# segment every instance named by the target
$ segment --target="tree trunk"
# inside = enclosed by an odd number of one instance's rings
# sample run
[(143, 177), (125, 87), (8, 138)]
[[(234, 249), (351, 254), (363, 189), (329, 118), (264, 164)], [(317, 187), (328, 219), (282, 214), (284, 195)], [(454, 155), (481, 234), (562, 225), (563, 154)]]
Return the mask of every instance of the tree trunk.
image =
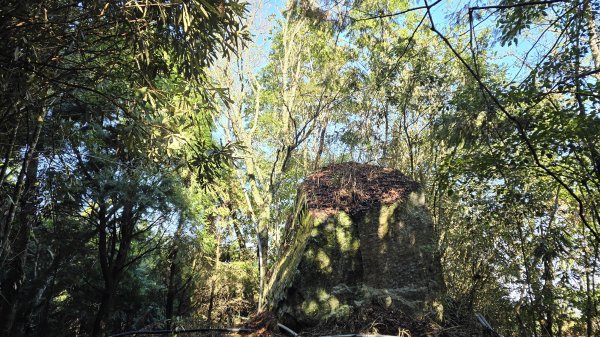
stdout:
[(260, 219), (259, 223), (257, 236), (258, 242), (258, 249), (259, 277), (259, 301), (258, 312), (262, 312), (264, 304), (264, 292), (266, 281), (267, 274), (266, 271), (267, 267), (268, 237), (268, 222)]
[(207, 312), (207, 320), (212, 326), (212, 315), (214, 307), (215, 295), (217, 285), (218, 275), (220, 267), (220, 263), (221, 253), (220, 248), (221, 242), (221, 238), (217, 228), (216, 223), (213, 224), (214, 232), (217, 243), (216, 247), (215, 256), (215, 262), (212, 279), (208, 311)]
[(238, 244), (240, 251), (241, 256), (246, 256), (247, 251), (246, 244), (244, 240), (244, 238), (238, 224), (237, 223), (237, 219), (234, 218), (234, 221), (232, 221), (232, 226), (237, 239)]
[(106, 320), (112, 308), (114, 300), (114, 291), (115, 293), (114, 285), (110, 284), (111, 285), (105, 285), (105, 288), (103, 292), (99, 309), (96, 314), (91, 334), (92, 337), (101, 337), (106, 329), (107, 324)]
[(323, 126), (322, 127), (319, 134), (319, 141), (318, 146), (313, 165), (312, 169), (316, 170), (319, 168), (321, 157), (325, 147), (325, 139), (328, 123), (328, 119), (326, 119)]
[[(238, 219), (235, 207), (233, 203), (229, 203), (228, 206), (229, 213), (231, 217), (231, 222), (234, 233), (235, 233), (238, 244), (240, 251), (240, 256), (246, 256), (247, 250), (245, 241), (241, 231), (238, 224)], [(230, 196), (230, 200), (234, 200), (236, 198), (233, 194), (231, 189), (229, 189)]]
[(590, 260), (588, 255), (586, 252), (585, 257), (584, 268), (585, 272), (586, 292), (586, 308), (585, 312), (586, 322), (586, 337), (593, 337), (593, 318), (594, 316), (593, 311), (594, 311), (591, 294), (592, 288), (591, 290), (590, 269)]
[(4, 185), (4, 181), (6, 178), (6, 173), (8, 169), (10, 161), (11, 156), (16, 142), (19, 126), (18, 120), (13, 127), (11, 137), (10, 144), (7, 144), (3, 160), (2, 167), (0, 170), (0, 186)]
[[(555, 315), (554, 310), (555, 306), (554, 295), (554, 286), (553, 282), (555, 278), (553, 264), (553, 254), (550, 252), (546, 252), (542, 257), (544, 270), (543, 275), (544, 284), (542, 290), (544, 309), (546, 318), (545, 321), (543, 335), (550, 337), (554, 337), (553, 330)], [(547, 237), (546, 240), (551, 240), (550, 235), (554, 220), (559, 207), (560, 188), (556, 191), (556, 195), (550, 217), (547, 227), (546, 232)]]
[(23, 195), (27, 193), (29, 186), (26, 185), (26, 175), (28, 174), (30, 165), (33, 159), (37, 157), (37, 148), (43, 126), (43, 122), (45, 118), (47, 111), (43, 109), (38, 116), (34, 133), (31, 141), (24, 157), (20, 173), (19, 174), (14, 188), (14, 192), (5, 222), (0, 222), (0, 269), (3, 269), (5, 261), (7, 261), (10, 254), (11, 249), (9, 244), (14, 220), (17, 213), (18, 206)]
[[(593, 62), (594, 62), (595, 70), (600, 70), (600, 40), (598, 36), (598, 30), (596, 26), (594, 14), (591, 9), (590, 1), (583, 1), (583, 10), (584, 14), (587, 18), (589, 41)], [(594, 76), (596, 80), (600, 81), (600, 73), (595, 73)]]
[[(49, 306), (54, 292), (54, 286), (57, 273), (63, 261), (63, 255), (60, 251), (56, 254), (51, 254), (51, 261), (48, 267), (42, 271), (34, 274), (38, 274), (29, 283), (27, 288), (29, 292), (21, 294), (21, 299), (31, 303), (22, 315), (22, 319), (25, 325), (25, 335), (30, 336), (44, 335), (47, 330)], [(45, 251), (46, 246), (41, 247)]]
[(181, 216), (174, 236), (173, 243), (169, 257), (170, 261), (169, 274), (169, 278), (167, 288), (167, 294), (165, 311), (166, 325), (166, 329), (171, 329), (175, 299), (176, 295), (180, 291), (181, 273), (178, 259), (179, 247), (178, 242), (180, 241), (184, 223), (183, 217)]
[(53, 297), (55, 280), (59, 263), (59, 258), (55, 258), (44, 278), (41, 287), (36, 291), (34, 303), (27, 319), (27, 323), (31, 328), (31, 335), (40, 335), (45, 334), (48, 328), (48, 318), (50, 303)]
[(109, 259), (107, 231), (108, 223), (106, 204), (102, 203), (99, 205), (98, 228), (98, 251), (100, 264), (105, 286), (102, 295), (99, 309), (96, 313), (92, 327), (91, 334), (92, 337), (100, 336), (105, 327), (104, 317), (108, 314), (108, 309), (111, 305), (112, 282), (112, 270)]
[(209, 305), (207, 311), (207, 320), (209, 325), (213, 325), (211, 324), (212, 318), (212, 314), (214, 303), (215, 288), (215, 284), (214, 279), (211, 283), (211, 289), (209, 299)]
[(551, 258), (546, 254), (543, 261), (544, 269), (543, 276), (544, 280), (543, 293), (545, 305), (544, 306), (545, 315), (546, 317), (544, 326), (543, 336), (553, 337), (554, 313), (554, 302), (553, 283), (554, 275), (553, 271)]
[[(112, 309), (117, 288), (127, 262), (131, 245), (133, 239), (135, 226), (135, 217), (133, 209), (133, 201), (136, 197), (126, 192), (123, 198), (123, 208), (121, 216), (118, 220), (119, 229), (112, 232), (117, 233), (118, 231), (120, 235), (116, 234), (111, 237), (107, 237), (107, 227), (109, 223), (106, 214), (106, 205), (100, 205), (98, 232), (99, 237), (98, 246), (99, 259), (105, 284), (99, 309), (94, 320), (91, 336), (96, 337), (101, 336), (105, 332), (107, 325), (107, 319), (109, 314)], [(115, 240), (119, 240), (117, 252), (108, 252), (109, 242), (111, 239), (110, 246), (114, 248), (117, 244)], [(112, 226), (117, 226), (116, 221)]]
[[(27, 171), (24, 179), (24, 183), (22, 189), (25, 192), (19, 203), (19, 211), (15, 212), (18, 213), (17, 222), (21, 227), (5, 239), (10, 242), (11, 240), (12, 244), (6, 252), (8, 263), (4, 264), (7, 271), (2, 280), (0, 287), (2, 298), (0, 302), (0, 334), (4, 336), (10, 336), (15, 318), (17, 307), (19, 294), (25, 279), (25, 267), (27, 259), (27, 250), (31, 233), (35, 219), (37, 195), (35, 192), (35, 186), (37, 182), (38, 161), (37, 153), (30, 158), (31, 162), (27, 162), (24, 167)], [(39, 137), (39, 132), (36, 137), (36, 144)]]
[(175, 247), (170, 257), (171, 259), (167, 292), (166, 305), (165, 311), (166, 325), (166, 329), (171, 329), (172, 323), (174, 305), (176, 292), (178, 287), (177, 276), (179, 273), (179, 269), (178, 265), (176, 261), (178, 253), (177, 247)]

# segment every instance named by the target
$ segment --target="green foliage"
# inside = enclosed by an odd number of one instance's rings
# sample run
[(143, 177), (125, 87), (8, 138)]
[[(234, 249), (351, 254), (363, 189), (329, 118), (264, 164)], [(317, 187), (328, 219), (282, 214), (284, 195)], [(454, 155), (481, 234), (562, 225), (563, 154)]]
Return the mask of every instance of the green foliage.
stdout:
[[(197, 324), (229, 325), (252, 312), (260, 301), (256, 247), (263, 247), (266, 268), (278, 261), (286, 245), (281, 232), (291, 221), (298, 184), (307, 173), (328, 162), (353, 160), (395, 167), (423, 184), (440, 240), (435, 250), (442, 256), (448, 293), (446, 326), (473, 327), (472, 312), (482, 312), (502, 335), (592, 335), (598, 331), (598, 253), (600, 182), (600, 157), (598, 3), (591, 1), (502, 1), (456, 13), (457, 24), (443, 31), (454, 52), (428, 28), (427, 10), (412, 2), (371, 0), (324, 4), (308, 1), (290, 1), (284, 11), (271, 19), (269, 36), (249, 33), (261, 23), (246, 21), (248, 4), (236, 1), (204, 0), (164, 1), (7, 1), (0, 10), (0, 285), (1, 334), (93, 335), (136, 328)], [(505, 61), (510, 55), (518, 55), (515, 65)]]

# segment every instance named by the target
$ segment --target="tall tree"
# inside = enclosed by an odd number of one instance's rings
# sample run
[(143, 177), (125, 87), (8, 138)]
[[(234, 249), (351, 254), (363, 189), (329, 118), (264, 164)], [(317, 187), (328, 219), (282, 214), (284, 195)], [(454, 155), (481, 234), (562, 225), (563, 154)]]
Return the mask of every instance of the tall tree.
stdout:
[[(468, 45), (471, 55), (462, 54), (462, 49), (436, 28), (434, 17), (430, 16), (430, 25), (471, 77), (471, 89), (465, 88), (462, 97), (440, 123), (444, 130), (441, 136), (452, 141), (457, 149), (447, 167), (452, 173), (451, 185), (464, 196), (472, 192), (475, 185), (483, 183), (483, 191), (501, 201), (495, 213), (515, 215), (484, 223), (494, 224), (494, 238), (500, 241), (491, 252), (502, 259), (515, 255), (500, 247), (516, 245), (518, 257), (513, 261), (507, 260), (484, 264), (486, 270), (509, 267), (501, 273), (507, 277), (500, 286), (522, 284), (516, 317), (522, 333), (549, 336), (562, 333), (563, 322), (558, 319), (575, 320), (571, 308), (576, 307), (584, 313), (587, 335), (593, 335), (594, 300), (596, 291), (587, 280), (579, 285), (572, 284), (570, 278), (559, 275), (578, 274), (588, 262), (581, 259), (570, 260), (572, 256), (584, 256), (582, 247), (571, 243), (582, 240), (588, 246), (598, 246), (597, 189), (598, 185), (597, 164), (597, 86), (594, 51), (596, 47), (596, 5), (586, 1), (552, 1), (546, 2), (502, 1), (497, 4), (467, 8), (470, 40)], [(478, 55), (487, 48), (476, 36), (476, 26), (485, 26), (490, 17), (496, 18), (499, 45), (505, 48), (516, 45), (517, 65), (502, 78), (485, 71), (486, 63), (472, 55)], [(580, 287), (586, 290), (583, 301), (558, 297)], [(560, 302), (568, 303), (566, 312), (558, 314)], [(522, 281), (514, 280), (511, 271), (518, 271)], [(486, 218), (471, 211), (469, 217)], [(564, 261), (572, 261), (576, 267), (565, 265)], [(543, 199), (556, 201), (544, 204)]]
[[(220, 86), (228, 88), (230, 104), (221, 106), (223, 135), (230, 142), (237, 142), (242, 146), (237, 155), (240, 159), (240, 168), (237, 174), (237, 180), (246, 193), (244, 202), (256, 227), (259, 256), (260, 282), (264, 286), (270, 259), (279, 247), (278, 234), (285, 219), (284, 211), (290, 207), (295, 193), (294, 188), (286, 185), (293, 184), (309, 170), (319, 164), (324, 147), (324, 136), (327, 125), (345, 92), (341, 73), (349, 52), (339, 41), (339, 33), (334, 30), (332, 24), (315, 15), (325, 15), (316, 8), (305, 9), (295, 2), (289, 2), (282, 18), (277, 21), (272, 42), (272, 51), (260, 72), (255, 69), (263, 61), (252, 55), (257, 49), (252, 47), (236, 59), (217, 64), (211, 76)], [(309, 149), (316, 149), (311, 155)]]
[[(4, 84), (2, 88), (0, 120), (2, 125), (2, 148), (3, 158), (0, 181), (5, 202), (1, 207), (6, 211), (0, 220), (0, 250), (1, 288), (0, 314), (4, 317), (0, 329), (5, 334), (10, 334), (15, 314), (18, 293), (24, 281), (27, 251), (36, 208), (29, 203), (34, 197), (39, 161), (39, 151), (50, 133), (45, 127), (51, 121), (65, 117), (58, 112), (57, 107), (66, 103), (77, 104), (85, 100), (82, 95), (109, 102), (109, 109), (121, 111), (120, 115), (140, 123), (139, 117), (149, 112), (146, 103), (154, 107), (161, 98), (155, 90), (157, 78), (171, 73), (176, 69), (187, 79), (197, 84), (202, 83), (204, 67), (210, 64), (219, 53), (234, 50), (245, 33), (238, 20), (245, 6), (234, 1), (229, 3), (186, 1), (175, 3), (158, 1), (138, 2), (117, 2), (85, 1), (76, 3), (56, 0), (41, 3), (30, 1), (10, 1), (4, 5), (1, 14), (3, 52), (0, 57), (0, 78)], [(85, 104), (80, 104), (85, 119), (97, 111), (86, 110)], [(140, 88), (141, 97), (133, 89)]]

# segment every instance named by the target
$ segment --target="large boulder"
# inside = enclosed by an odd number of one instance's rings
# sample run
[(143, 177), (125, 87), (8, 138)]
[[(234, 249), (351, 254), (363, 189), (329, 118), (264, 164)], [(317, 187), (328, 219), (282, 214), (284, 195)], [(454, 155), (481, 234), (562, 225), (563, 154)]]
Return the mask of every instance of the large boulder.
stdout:
[(432, 315), (441, 316), (441, 307), (436, 303), (444, 288), (439, 260), (436, 256), (436, 242), (431, 217), (424, 204), (424, 196), (419, 185), (396, 170), (358, 163), (333, 164), (307, 177), (299, 189), (294, 215), (290, 218), (285, 233), (286, 246), (282, 257), (274, 268), (265, 292), (266, 304), (284, 323), (299, 328), (356, 317), (357, 311), (370, 307), (398, 310), (417, 319)]

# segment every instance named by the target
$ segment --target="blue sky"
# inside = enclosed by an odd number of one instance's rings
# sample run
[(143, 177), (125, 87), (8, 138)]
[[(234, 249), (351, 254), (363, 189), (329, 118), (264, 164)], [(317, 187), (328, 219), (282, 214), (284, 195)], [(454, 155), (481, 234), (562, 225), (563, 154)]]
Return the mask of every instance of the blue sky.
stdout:
[[(281, 18), (281, 14), (287, 4), (287, 0), (249, 0), (249, 5), (250, 15), (255, 15), (257, 19), (251, 20), (254, 24), (251, 31), (257, 52), (264, 52), (265, 60), (270, 47), (269, 32), (273, 27), (276, 20)], [(431, 12), (437, 28), (451, 38), (457, 33), (452, 31), (453, 22), (454, 20), (453, 15), (460, 13), (465, 17), (467, 12), (466, 9), (469, 5), (473, 6), (475, 1), (453, 0), (447, 0), (441, 2), (434, 7)], [(521, 63), (515, 55), (524, 55), (533, 43), (522, 38), (517, 46), (501, 46), (498, 44), (493, 45), (492, 50), (498, 56), (492, 61), (503, 66), (509, 70), (509, 74), (517, 74), (516, 64)], [(476, 30), (480, 31), (487, 28), (494, 28), (495, 22), (492, 17), (476, 26)], [(411, 1), (410, 7), (417, 7), (425, 5), (424, 1)], [(489, 11), (479, 11), (483, 15), (489, 14)], [(536, 53), (532, 53), (529, 58), (536, 57)], [(418, 10), (424, 14), (426, 10)], [(469, 31), (463, 31), (464, 35)], [(426, 26), (421, 29), (427, 29)]]

